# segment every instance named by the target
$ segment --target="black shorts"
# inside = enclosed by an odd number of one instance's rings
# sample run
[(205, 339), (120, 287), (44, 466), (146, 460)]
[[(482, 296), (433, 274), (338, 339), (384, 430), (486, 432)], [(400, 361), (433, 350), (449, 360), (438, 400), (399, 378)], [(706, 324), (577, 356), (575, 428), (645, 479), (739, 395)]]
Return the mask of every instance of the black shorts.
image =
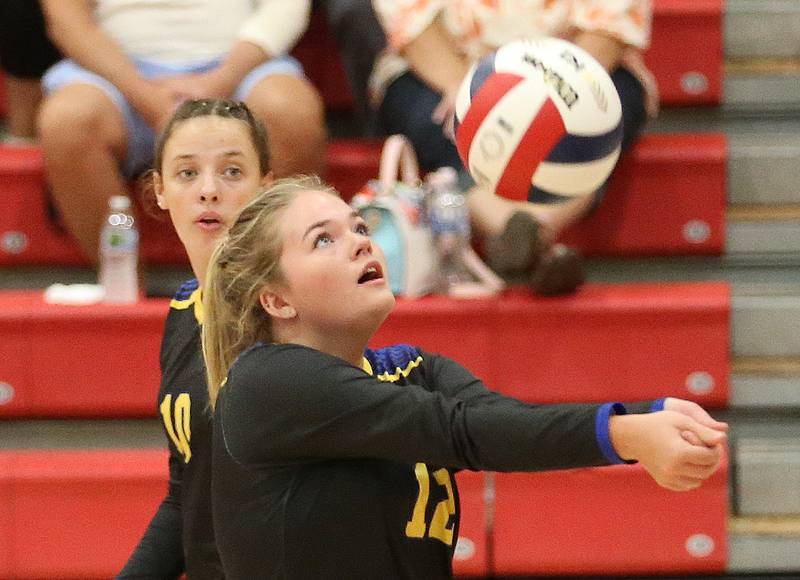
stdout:
[(62, 58), (47, 36), (39, 2), (35, 0), (0, 0), (0, 67), (11, 75), (23, 78), (39, 78), (47, 68)]

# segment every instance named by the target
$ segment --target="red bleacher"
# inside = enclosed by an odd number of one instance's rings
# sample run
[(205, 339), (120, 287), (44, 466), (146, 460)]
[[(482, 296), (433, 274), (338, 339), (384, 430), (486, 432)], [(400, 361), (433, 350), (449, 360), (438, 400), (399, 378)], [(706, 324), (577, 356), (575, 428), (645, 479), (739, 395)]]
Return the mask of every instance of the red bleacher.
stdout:
[[(644, 400), (669, 395), (692, 399), (711, 407), (726, 407), (728, 398), (729, 287), (723, 283), (689, 283), (683, 284), (587, 285), (572, 297), (538, 300), (525, 291), (510, 291), (503, 296), (466, 303), (441, 297), (401, 302), (375, 337), (373, 346), (405, 342), (458, 359), (496, 390), (533, 402), (628, 400)], [(0, 417), (102, 417), (153, 416), (159, 376), (158, 348), (168, 301), (147, 299), (135, 305), (64, 306), (44, 304), (41, 292), (0, 292), (0, 379), (14, 395), (0, 400)]]
[(717, 574), (724, 571), (726, 562), (727, 466), (722, 468), (700, 488), (688, 493), (671, 492), (659, 487), (639, 465), (531, 474), (496, 474), (493, 535), (494, 573), (501, 576), (526, 575), (584, 575), (591, 576), (629, 574)]
[[(707, 407), (725, 408), (729, 395), (730, 288), (724, 283), (586, 285), (576, 296), (541, 300), (517, 289), (497, 298), (463, 303), (440, 297), (401, 302), (373, 341), (373, 347), (404, 341), (457, 358), (497, 390), (534, 402), (637, 400), (673, 395), (699, 401)], [(454, 564), (457, 576), (525, 575), (676, 574), (721, 573), (726, 564), (727, 465), (698, 491), (678, 495), (657, 487), (640, 467), (630, 466), (539, 474), (484, 474), (465, 472), (458, 474), (462, 520)], [(3, 450), (0, 459), (0, 578), (108, 578), (119, 570), (166, 491), (167, 472), (165, 450), (98, 449), (94, 450)], [(57, 306), (44, 304), (41, 292), (0, 292), (0, 419), (95, 417), (153, 417), (159, 380), (158, 351), (168, 300), (145, 300), (133, 306)], [(599, 211), (564, 237), (589, 256), (720, 254), (723, 250), (727, 149), (723, 134), (702, 135), (645, 135), (621, 166)], [(722, 88), (722, 0), (655, 0), (652, 46), (644, 57), (659, 82), (663, 106), (720, 104)], [(0, 148), (0, 268), (27, 265), (86, 265), (73, 242), (47, 218), (40, 150)], [(332, 111), (350, 111), (352, 103), (336, 48), (319, 11), (295, 52)], [(377, 174), (380, 142), (340, 140), (329, 145), (327, 178), (348, 196)], [(150, 265), (186, 264), (186, 258), (169, 222), (142, 218), (143, 260)], [(6, 103), (0, 74), (0, 117)]]
[[(586, 255), (677, 255), (721, 253), (724, 239), (726, 143), (724, 135), (671, 135), (655, 134), (643, 137), (620, 167), (599, 210), (568, 234), (567, 241), (576, 244)], [(68, 235), (56, 227), (48, 215), (44, 192), (43, 159), (38, 148), (0, 148), (0, 266), (25, 265), (86, 265), (76, 245)], [(328, 179), (348, 197), (377, 174), (380, 149), (379, 141), (334, 141), (328, 149)], [(186, 256), (168, 220), (155, 218), (142, 211), (142, 257), (146, 264), (186, 264)]]
[[(520, 574), (683, 573), (710, 573), (723, 571), (726, 551), (727, 465), (699, 490), (680, 494), (658, 488), (640, 467), (624, 466), (533, 474), (487, 474), (464, 472), (457, 475), (462, 510), (461, 543), (457, 548), (453, 566), (458, 576)], [(165, 493), (167, 476), (166, 453), (159, 450), (105, 450), (0, 451), (0, 532), (0, 577), (22, 580), (48, 578), (109, 578), (121, 568)], [(491, 521), (486, 516), (488, 507), (493, 513)]]
[(651, 44), (645, 55), (645, 61), (657, 80), (662, 106), (720, 105), (722, 99), (723, 53), (722, 29), (724, 8), (723, 0), (655, 0)]

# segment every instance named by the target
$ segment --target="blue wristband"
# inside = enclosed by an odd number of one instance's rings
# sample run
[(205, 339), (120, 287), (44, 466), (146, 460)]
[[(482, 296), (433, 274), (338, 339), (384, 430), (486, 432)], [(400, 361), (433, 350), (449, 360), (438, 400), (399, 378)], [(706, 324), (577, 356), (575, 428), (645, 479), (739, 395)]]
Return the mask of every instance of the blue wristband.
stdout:
[(624, 464), (635, 463), (635, 461), (622, 459), (614, 449), (610, 439), (609, 427), (610, 415), (627, 415), (627, 411), (624, 405), (620, 403), (604, 403), (599, 409), (596, 418), (596, 435), (599, 446), (604, 456), (610, 464)]

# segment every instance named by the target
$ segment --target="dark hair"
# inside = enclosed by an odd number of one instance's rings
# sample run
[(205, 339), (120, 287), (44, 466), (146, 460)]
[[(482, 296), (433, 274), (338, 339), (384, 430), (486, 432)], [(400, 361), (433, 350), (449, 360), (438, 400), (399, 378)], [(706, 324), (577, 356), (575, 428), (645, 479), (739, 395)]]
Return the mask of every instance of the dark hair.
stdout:
[(248, 126), (252, 142), (258, 154), (260, 169), (262, 176), (266, 175), (270, 170), (270, 163), (267, 133), (262, 123), (257, 120), (244, 102), (224, 99), (198, 99), (184, 101), (173, 114), (157, 140), (153, 167), (156, 172), (161, 172), (163, 160), (163, 153), (166, 143), (172, 135), (176, 126), (189, 119), (206, 116), (215, 116), (240, 120)]
[(208, 116), (235, 119), (241, 121), (246, 124), (249, 130), (252, 143), (258, 154), (260, 174), (265, 177), (270, 171), (270, 159), (267, 133), (263, 124), (255, 118), (250, 110), (244, 102), (225, 99), (194, 99), (185, 101), (176, 109), (157, 139), (154, 158), (153, 168), (141, 175), (138, 180), (138, 189), (140, 193), (140, 200), (143, 208), (148, 214), (157, 219), (163, 219), (164, 212), (157, 208), (153, 188), (153, 173), (161, 173), (165, 146), (179, 124), (190, 119)]

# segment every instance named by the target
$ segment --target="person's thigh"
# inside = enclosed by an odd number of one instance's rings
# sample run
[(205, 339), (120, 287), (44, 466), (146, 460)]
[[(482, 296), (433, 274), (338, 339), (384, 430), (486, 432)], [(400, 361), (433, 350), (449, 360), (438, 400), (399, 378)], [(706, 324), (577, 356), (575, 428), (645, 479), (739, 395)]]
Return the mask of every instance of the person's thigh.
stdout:
[(441, 95), (432, 89), (412, 73), (408, 72), (399, 77), (388, 86), (379, 110), (379, 119), (383, 129), (390, 134), (399, 133), (405, 135), (411, 142), (417, 154), (421, 168), (426, 171), (434, 170), (444, 165), (460, 169), (462, 165), (455, 144), (444, 135), (442, 126), (434, 123), (431, 117), (434, 110), (441, 100)]
[(245, 101), (254, 113), (267, 127), (273, 171), (278, 178), (296, 173), (319, 173), (323, 171), (326, 139), (324, 108), (320, 95), (304, 74), (301, 65), (290, 56), (271, 60), (253, 69), (245, 78), (233, 97)]
[(645, 95), (644, 88), (638, 79), (625, 68), (619, 67), (612, 73), (611, 78), (619, 95), (622, 107), (623, 136), (622, 145), (623, 153), (633, 144), (645, 125), (647, 118), (645, 107)]
[(149, 166), (152, 159), (154, 144), (154, 133), (133, 109), (119, 90), (111, 83), (104, 78), (81, 67), (71, 60), (65, 59), (54, 65), (43, 75), (42, 84), (47, 99), (54, 98), (68, 87), (78, 85), (88, 85), (95, 88), (107, 98), (124, 124), (124, 153), (119, 157), (122, 175), (129, 179), (134, 177)]
[(253, 68), (244, 78), (237, 88), (234, 94), (234, 98), (238, 100), (246, 100), (257, 85), (270, 76), (286, 76), (295, 77), (299, 79), (305, 80), (305, 76), (301, 63), (289, 55), (272, 59)]

